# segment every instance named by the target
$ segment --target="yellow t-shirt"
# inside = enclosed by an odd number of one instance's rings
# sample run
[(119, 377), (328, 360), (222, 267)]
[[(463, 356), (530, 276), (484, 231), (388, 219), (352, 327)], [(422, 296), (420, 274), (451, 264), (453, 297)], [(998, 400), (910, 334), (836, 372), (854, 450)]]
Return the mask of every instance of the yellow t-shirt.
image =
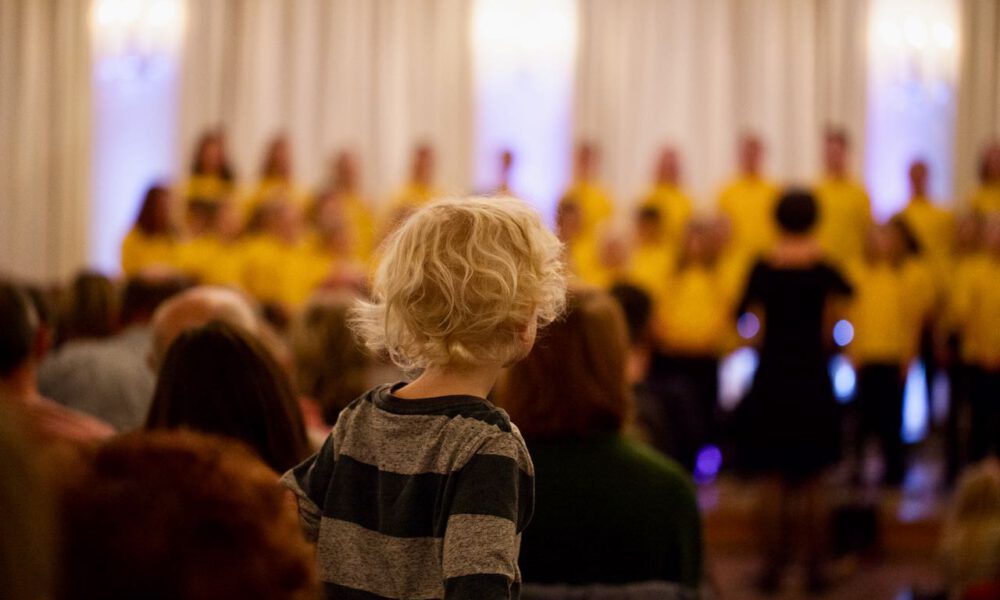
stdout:
[(953, 219), (950, 211), (934, 204), (925, 198), (918, 198), (911, 200), (899, 215), (913, 231), (921, 247), (921, 258), (930, 270), (934, 278), (938, 302), (942, 301), (950, 280), (951, 257), (953, 248)]
[(671, 274), (675, 262), (673, 249), (665, 243), (649, 243), (637, 245), (630, 254), (626, 270), (626, 280), (631, 284), (643, 289), (655, 303), (665, 296), (668, 290), (668, 279)]
[(657, 184), (646, 194), (641, 205), (655, 207), (659, 212), (668, 235), (669, 242), (676, 247), (683, 238), (684, 232), (693, 212), (693, 203), (690, 197), (678, 186), (669, 184)]
[(836, 263), (843, 265), (862, 258), (867, 233), (872, 223), (869, 197), (860, 183), (846, 179), (824, 178), (815, 188), (819, 211), (817, 230), (818, 239), (826, 254)]
[(854, 337), (848, 349), (849, 355), (859, 364), (904, 364), (917, 354), (921, 328), (933, 300), (933, 282), (930, 275), (919, 261), (910, 260), (897, 267), (884, 263), (871, 264), (855, 261), (847, 270), (855, 291), (849, 306), (847, 316), (854, 328)]
[(242, 204), (244, 218), (249, 218), (262, 203), (278, 197), (284, 197), (301, 208), (305, 208), (308, 202), (309, 197), (308, 193), (293, 182), (284, 179), (274, 178), (266, 178), (259, 181), (255, 188), (251, 190), (245, 197)]
[(243, 254), (239, 244), (225, 242), (213, 235), (197, 237), (183, 242), (178, 249), (178, 267), (189, 276), (206, 285), (217, 285), (231, 287), (240, 287), (243, 269)]
[(732, 238), (730, 244), (730, 252), (752, 258), (769, 251), (777, 239), (777, 230), (774, 211), (780, 190), (775, 183), (760, 177), (739, 177), (724, 187), (719, 196), (718, 205), (720, 212), (729, 219), (732, 229)]
[(614, 211), (614, 205), (610, 196), (604, 188), (598, 183), (589, 181), (578, 181), (573, 183), (565, 193), (564, 197), (569, 198), (579, 207), (582, 221), (581, 237), (596, 239), (601, 226), (610, 219)]
[(962, 337), (962, 357), (967, 361), (989, 369), (1000, 369), (1000, 256), (980, 256), (963, 261), (957, 270), (951, 305), (949, 313)]
[(656, 311), (656, 328), (659, 338), (668, 352), (696, 356), (718, 356), (723, 352), (729, 340), (731, 327), (731, 306), (724, 288), (723, 282), (717, 270), (701, 265), (690, 265), (671, 274), (667, 286), (670, 292), (662, 296)]
[(302, 300), (302, 288), (300, 258), (302, 244), (289, 244), (272, 236), (264, 234), (250, 238), (242, 243), (242, 275), (243, 289), (260, 302), (279, 304), (289, 308), (297, 306)]
[(566, 261), (569, 272), (580, 282), (587, 285), (604, 289), (611, 285), (614, 275), (601, 263), (599, 250), (595, 240), (581, 237), (566, 244)]
[(995, 214), (1000, 213), (1000, 181), (993, 183), (988, 183), (980, 187), (973, 195), (971, 199), (971, 206), (973, 211), (983, 214)]
[(193, 175), (181, 186), (181, 193), (182, 197), (186, 203), (196, 199), (205, 201), (216, 202), (222, 201), (226, 197), (234, 191), (234, 184), (219, 177), (208, 175)]
[(374, 249), (375, 231), (374, 219), (367, 203), (357, 195), (352, 194), (345, 196), (341, 199), (347, 219), (351, 229), (352, 256), (356, 261), (368, 261)]
[(157, 268), (178, 269), (178, 243), (173, 237), (162, 235), (147, 235), (138, 229), (134, 228), (126, 235), (121, 248), (121, 264), (123, 273), (129, 277), (151, 268)]

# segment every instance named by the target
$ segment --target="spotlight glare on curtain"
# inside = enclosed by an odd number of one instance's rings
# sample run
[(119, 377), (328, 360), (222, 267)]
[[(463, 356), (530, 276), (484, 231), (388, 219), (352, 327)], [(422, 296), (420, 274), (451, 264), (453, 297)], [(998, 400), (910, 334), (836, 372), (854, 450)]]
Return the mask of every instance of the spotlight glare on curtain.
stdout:
[(952, 174), (952, 142), (955, 124), (955, 89), (958, 71), (958, 8), (956, 0), (873, 0), (869, 19), (868, 44), (868, 117), (866, 153), (868, 182), (875, 214), (880, 220), (887, 219), (904, 205), (908, 196), (906, 167), (913, 159), (922, 158), (931, 166), (931, 190), (934, 200), (950, 201)]
[(474, 60), (474, 88), (476, 107), (475, 184), (480, 191), (496, 189), (500, 151), (507, 148), (515, 156), (511, 186), (514, 193), (532, 203), (549, 219), (554, 213), (554, 206), (569, 173), (573, 81), (577, 39), (577, 16), (575, 0), (475, 0), (470, 31)]
[(143, 77), (156, 72), (158, 64), (171, 59), (178, 53), (184, 34), (186, 23), (185, 5), (182, 0), (94, 0), (91, 9), (90, 22), (93, 47), (99, 75), (106, 79), (131, 79)]

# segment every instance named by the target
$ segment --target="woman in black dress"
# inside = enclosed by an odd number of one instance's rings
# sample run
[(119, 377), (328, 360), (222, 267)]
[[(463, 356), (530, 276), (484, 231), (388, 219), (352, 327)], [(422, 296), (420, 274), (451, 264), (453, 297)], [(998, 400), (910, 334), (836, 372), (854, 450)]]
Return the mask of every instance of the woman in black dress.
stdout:
[(822, 507), (821, 473), (838, 460), (840, 423), (828, 369), (831, 314), (838, 298), (851, 295), (851, 287), (836, 270), (824, 262), (821, 251), (811, 233), (817, 218), (817, 205), (811, 193), (791, 190), (782, 196), (775, 213), (781, 235), (773, 254), (755, 265), (738, 308), (738, 315), (753, 309), (762, 319), (764, 330), (759, 364), (750, 393), (739, 408), (742, 425), (740, 457), (750, 471), (764, 476), (761, 507), (762, 540), (768, 563), (760, 580), (761, 588), (773, 590), (778, 587), (785, 562), (797, 547), (805, 552), (809, 588), (822, 588), (821, 561), (822, 542), (826, 531), (826, 512)]

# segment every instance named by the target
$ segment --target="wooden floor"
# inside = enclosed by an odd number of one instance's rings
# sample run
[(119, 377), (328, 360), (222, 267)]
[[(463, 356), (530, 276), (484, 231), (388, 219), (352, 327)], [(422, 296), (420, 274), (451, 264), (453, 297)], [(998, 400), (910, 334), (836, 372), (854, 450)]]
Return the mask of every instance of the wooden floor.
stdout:
[[(929, 452), (914, 461), (902, 488), (894, 490), (883, 489), (876, 485), (852, 486), (845, 469), (832, 473), (827, 482), (828, 498), (833, 507), (848, 504), (874, 507), (878, 514), (877, 544), (865, 553), (843, 557), (832, 563), (830, 571), (834, 585), (827, 593), (814, 597), (826, 599), (907, 600), (941, 588), (935, 564), (942, 520), (949, 496), (940, 485), (940, 462)], [(754, 590), (753, 583), (761, 562), (754, 519), (759, 487), (752, 482), (724, 475), (718, 482), (699, 487), (699, 500), (704, 514), (708, 570), (718, 596), (725, 600), (748, 600), (765, 597)], [(802, 589), (800, 573), (792, 569), (780, 594), (769, 597), (784, 599), (810, 597)]]

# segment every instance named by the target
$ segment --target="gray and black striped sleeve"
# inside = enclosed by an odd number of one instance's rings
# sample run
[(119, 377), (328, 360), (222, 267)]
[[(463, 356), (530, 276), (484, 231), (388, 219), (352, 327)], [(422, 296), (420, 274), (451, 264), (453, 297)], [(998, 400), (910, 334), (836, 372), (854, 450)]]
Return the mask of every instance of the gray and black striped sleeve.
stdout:
[(521, 535), (531, 519), (534, 500), (533, 466), (520, 434), (514, 427), (512, 431), (499, 431), (487, 437), (467, 462), (452, 478), (451, 500), (444, 534), (442, 574), (444, 578), (444, 595), (446, 600), (473, 599), (515, 599), (519, 597), (521, 580), (518, 563)]

